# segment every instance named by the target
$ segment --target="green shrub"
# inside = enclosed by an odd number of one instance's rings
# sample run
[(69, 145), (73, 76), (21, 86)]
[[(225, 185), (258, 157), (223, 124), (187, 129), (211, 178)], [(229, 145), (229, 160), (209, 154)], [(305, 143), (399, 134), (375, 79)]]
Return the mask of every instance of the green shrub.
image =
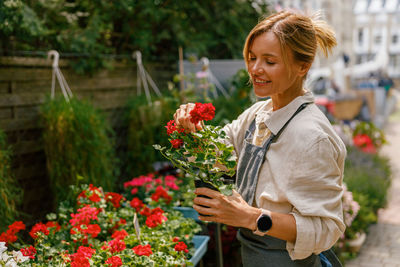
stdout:
[(0, 129), (0, 219), (0, 231), (16, 219), (19, 213), (17, 209), (22, 199), (22, 191), (19, 187), (16, 181), (12, 175), (10, 169), (11, 169), (11, 165), (10, 150), (6, 143), (5, 134)]
[(166, 161), (153, 147), (152, 144), (157, 144), (168, 145), (168, 141), (165, 126), (169, 120), (173, 119), (173, 115), (179, 106), (179, 98), (168, 95), (155, 99), (154, 99), (150, 105), (143, 94), (129, 99), (127, 105), (126, 121), (128, 128), (127, 157), (126, 168), (129, 175), (136, 176), (154, 171), (152, 165), (155, 161)]
[(221, 96), (216, 99), (212, 101), (216, 108), (216, 112), (215, 117), (211, 123), (211, 124), (216, 125), (223, 125), (230, 122), (238, 117), (245, 109), (249, 107), (256, 102), (256, 98), (254, 94), (252, 85), (251, 85), (248, 73), (245, 69), (241, 69), (232, 77), (232, 81), (233, 91), (228, 98)]
[(390, 180), (391, 172), (388, 158), (376, 154), (368, 154), (364, 153), (358, 149), (349, 147), (345, 165), (344, 180), (348, 187), (349, 191), (363, 194), (368, 198), (369, 204), (375, 213), (376, 213), (378, 209), (385, 206), (387, 199), (387, 191), (390, 185)]
[(64, 199), (70, 199), (71, 195), (69, 189), (69, 185), (88, 184), (92, 183), (103, 187), (104, 190), (111, 191), (114, 186), (116, 175), (116, 159), (111, 139), (113, 132), (101, 114), (96, 110), (87, 102), (78, 100), (73, 97), (68, 104), (62, 97), (52, 100), (48, 97), (41, 109), (41, 113), (44, 126), (43, 134), (48, 173), (55, 198), (55, 204)]

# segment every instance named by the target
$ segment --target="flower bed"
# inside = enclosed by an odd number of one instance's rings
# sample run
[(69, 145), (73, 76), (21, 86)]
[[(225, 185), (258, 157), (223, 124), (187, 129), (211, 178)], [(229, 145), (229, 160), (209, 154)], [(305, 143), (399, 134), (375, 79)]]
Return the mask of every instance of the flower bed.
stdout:
[(22, 233), (27, 231), (26, 225), (20, 221), (14, 222), (0, 237), (0, 253), (0, 265), (18, 263), (22, 266), (111, 266), (147, 266), (155, 264), (161, 266), (180, 266), (184, 264), (189, 264), (189, 260), (195, 253), (195, 248), (192, 242), (194, 235), (200, 228), (193, 219), (184, 218), (181, 213), (172, 209), (163, 209), (158, 205), (161, 198), (170, 199), (157, 188), (152, 199), (148, 204), (146, 199), (133, 198), (129, 199), (120, 194), (112, 192), (105, 192), (100, 188), (90, 185), (77, 190), (77, 200), (73, 207), (65, 202), (60, 205), (58, 214), (48, 214), (46, 223), (39, 222), (29, 229), (29, 238), (21, 239)]

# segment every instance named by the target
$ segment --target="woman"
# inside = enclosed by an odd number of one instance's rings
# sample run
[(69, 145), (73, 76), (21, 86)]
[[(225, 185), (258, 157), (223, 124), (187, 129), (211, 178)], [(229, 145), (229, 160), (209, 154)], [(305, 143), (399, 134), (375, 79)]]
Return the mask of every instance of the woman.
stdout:
[[(224, 128), (239, 157), (236, 178), (237, 190), (230, 197), (206, 188), (197, 188), (195, 193), (211, 198), (195, 197), (193, 206), (199, 213), (211, 216), (199, 216), (201, 220), (217, 222), (239, 227), (238, 237), (242, 245), (242, 260), (244, 266), (326, 266), (327, 260), (335, 267), (341, 264), (329, 250), (343, 233), (345, 229), (341, 204), (344, 162), (346, 150), (344, 145), (325, 116), (313, 102), (313, 95), (303, 88), (303, 82), (316, 54), (317, 46), (321, 48), (325, 55), (337, 44), (333, 31), (324, 21), (297, 14), (292, 11), (282, 11), (268, 17), (257, 24), (248, 35), (244, 48), (243, 54), (253, 85), (255, 94), (259, 97), (270, 97), (269, 100), (257, 102)], [(194, 131), (202, 126), (190, 123), (190, 111), (194, 104), (187, 104), (180, 107), (175, 114), (175, 122), (181, 127)]]

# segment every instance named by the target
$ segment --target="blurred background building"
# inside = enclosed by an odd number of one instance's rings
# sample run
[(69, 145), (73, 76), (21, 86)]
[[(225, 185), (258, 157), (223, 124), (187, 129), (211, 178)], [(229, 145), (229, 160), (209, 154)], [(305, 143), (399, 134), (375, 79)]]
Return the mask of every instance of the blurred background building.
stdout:
[(293, 8), (302, 10), (307, 13), (312, 13), (318, 10), (322, 10), (325, 18), (334, 28), (337, 35), (338, 45), (330, 59), (326, 60), (322, 57), (317, 57), (314, 67), (325, 67), (342, 57), (346, 64), (351, 66), (373, 61), (380, 52), (388, 55), (388, 62), (383, 66), (379, 66), (380, 70), (387, 73), (394, 78), (400, 78), (400, 0), (274, 0), (273, 5), (276, 10), (283, 8)]

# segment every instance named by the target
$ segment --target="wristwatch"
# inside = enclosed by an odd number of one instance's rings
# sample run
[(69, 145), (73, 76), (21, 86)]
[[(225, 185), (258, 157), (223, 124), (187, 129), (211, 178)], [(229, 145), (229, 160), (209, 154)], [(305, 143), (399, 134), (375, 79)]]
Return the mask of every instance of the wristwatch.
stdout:
[(271, 229), (272, 225), (271, 212), (267, 210), (263, 209), (261, 209), (261, 214), (258, 218), (256, 222), (256, 229), (252, 232), (257, 235), (263, 236)]

